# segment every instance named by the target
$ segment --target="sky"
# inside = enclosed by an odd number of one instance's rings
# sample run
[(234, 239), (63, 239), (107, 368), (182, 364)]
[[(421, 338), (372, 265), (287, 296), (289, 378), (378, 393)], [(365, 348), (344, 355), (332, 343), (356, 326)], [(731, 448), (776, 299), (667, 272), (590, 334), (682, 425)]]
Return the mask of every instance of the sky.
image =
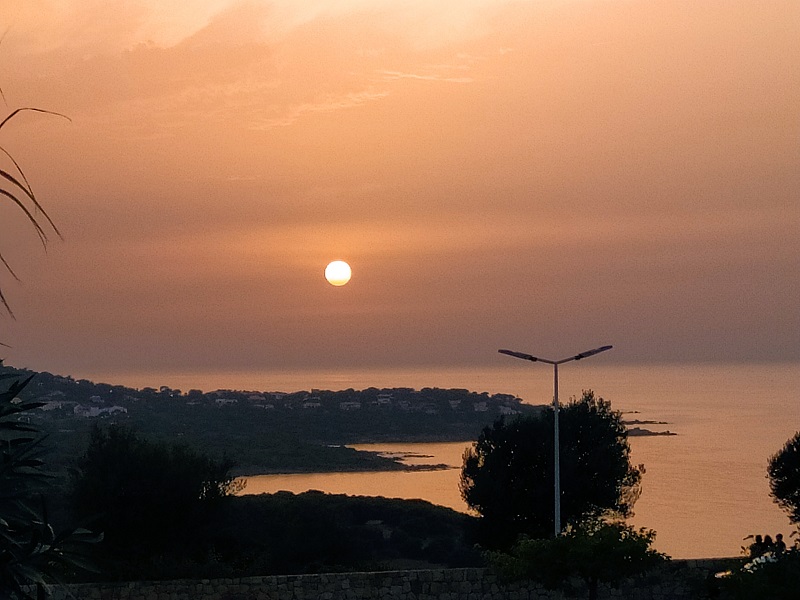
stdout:
[[(0, 250), (21, 280), (0, 272), (0, 283), (16, 317), (0, 316), (0, 351), (8, 364), (64, 374), (151, 370), (360, 368), (499, 364), (499, 347), (557, 358), (608, 343), (616, 348), (604, 361), (621, 363), (800, 362), (800, 4), (795, 0), (440, 0), (191, 0), (5, 0), (0, 7), (0, 80), (6, 112), (33, 106), (68, 116), (21, 112), (0, 131), (0, 145), (15, 157), (64, 239), (52, 234), (45, 250), (18, 209), (0, 201)], [(354, 275), (346, 286), (331, 287), (322, 276), (328, 261), (347, 260)]]

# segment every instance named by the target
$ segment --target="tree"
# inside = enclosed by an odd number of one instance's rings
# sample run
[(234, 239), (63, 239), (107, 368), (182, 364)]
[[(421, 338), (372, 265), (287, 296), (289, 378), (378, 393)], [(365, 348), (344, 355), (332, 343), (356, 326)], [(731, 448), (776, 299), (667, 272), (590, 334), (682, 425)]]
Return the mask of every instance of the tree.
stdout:
[(512, 548), (509, 553), (489, 552), (490, 563), (504, 576), (510, 579), (532, 579), (541, 582), (551, 590), (568, 585), (571, 578), (578, 577), (585, 582), (590, 600), (597, 598), (599, 582), (616, 585), (624, 580), (645, 572), (663, 563), (668, 557), (651, 548), (656, 532), (642, 528), (637, 530), (621, 522), (606, 522), (595, 518), (568, 527), (562, 536), (552, 539), (532, 539), (524, 536)]
[(136, 556), (145, 560), (161, 552), (196, 548), (211, 528), (221, 502), (239, 488), (230, 473), (232, 463), (226, 459), (216, 460), (185, 446), (164, 444), (145, 440), (129, 429), (117, 426), (106, 429), (96, 426), (92, 429), (90, 442), (72, 479), (71, 500), (77, 515), (84, 518), (94, 518), (93, 529), (104, 532), (103, 555), (133, 560)]
[(33, 376), (22, 379), (11, 373), (0, 373), (0, 379), (14, 379), (6, 390), (0, 393), (0, 597), (31, 598), (24, 586), (35, 586), (39, 598), (45, 597), (51, 583), (58, 582), (61, 576), (78, 568), (92, 568), (84, 559), (87, 544), (95, 542), (99, 539), (87, 530), (77, 529), (56, 533), (49, 522), (41, 494), (49, 479), (42, 460), (43, 438), (35, 427), (26, 422), (26, 413), (39, 407), (41, 403), (16, 401), (17, 395), (29, 382)]
[[(483, 430), (476, 443), (465, 451), (460, 483), (461, 493), (467, 504), (481, 515), (479, 536), (488, 547), (509, 547), (521, 533), (536, 539), (548, 536), (554, 527), (553, 410), (548, 408), (535, 417), (518, 418), (509, 422), (501, 419)], [(587, 518), (612, 512), (624, 516), (629, 515), (639, 494), (642, 468), (630, 464), (630, 447), (620, 413), (611, 409), (610, 403), (586, 390), (580, 399), (569, 402), (560, 410), (560, 459), (562, 502), (562, 517), (565, 523), (577, 523)]]
[(800, 431), (794, 437), (787, 441), (783, 448), (769, 459), (768, 472), (770, 482), (771, 494), (778, 505), (789, 514), (790, 521), (796, 525), (800, 524)]

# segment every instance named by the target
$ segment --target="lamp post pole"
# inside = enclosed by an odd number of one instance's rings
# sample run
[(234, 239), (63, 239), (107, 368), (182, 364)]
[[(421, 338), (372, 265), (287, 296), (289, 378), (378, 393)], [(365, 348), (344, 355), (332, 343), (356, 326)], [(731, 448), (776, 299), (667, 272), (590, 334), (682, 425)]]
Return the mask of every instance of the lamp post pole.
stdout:
[(553, 365), (554, 369), (554, 394), (553, 398), (554, 418), (554, 531), (556, 538), (561, 532), (561, 501), (560, 478), (560, 454), (559, 431), (559, 408), (558, 383), (558, 365), (569, 362), (580, 360), (611, 349), (612, 345), (607, 345), (559, 360), (551, 360), (516, 351), (501, 349), (497, 352), (517, 358), (534, 362), (541, 362)]

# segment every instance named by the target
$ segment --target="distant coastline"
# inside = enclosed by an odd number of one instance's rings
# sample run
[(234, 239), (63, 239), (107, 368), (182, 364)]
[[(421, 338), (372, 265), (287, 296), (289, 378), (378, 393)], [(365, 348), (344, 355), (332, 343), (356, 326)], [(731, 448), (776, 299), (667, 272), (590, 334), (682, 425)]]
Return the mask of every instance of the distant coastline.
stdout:
[[(453, 465), (428, 465), (406, 464), (402, 456), (385, 456), (378, 452), (351, 448), (355, 444), (473, 443), (483, 428), (501, 418), (536, 414), (546, 406), (525, 404), (517, 395), (471, 391), (464, 388), (372, 388), (334, 391), (321, 389), (285, 393), (221, 390), (206, 393), (194, 388), (184, 391), (163, 386), (139, 389), (14, 368), (0, 363), (0, 373), (25, 377), (36, 375), (21, 394), (22, 399), (42, 405), (32, 416), (43, 430), (49, 434), (56, 464), (68, 469), (77, 451), (86, 444), (92, 424), (129, 426), (145, 436), (174, 440), (217, 455), (231, 457), (236, 464), (235, 475), (394, 471), (427, 471), (453, 469)], [(655, 431), (642, 425), (664, 425), (663, 421), (626, 421), (629, 436), (671, 436), (675, 433)]]

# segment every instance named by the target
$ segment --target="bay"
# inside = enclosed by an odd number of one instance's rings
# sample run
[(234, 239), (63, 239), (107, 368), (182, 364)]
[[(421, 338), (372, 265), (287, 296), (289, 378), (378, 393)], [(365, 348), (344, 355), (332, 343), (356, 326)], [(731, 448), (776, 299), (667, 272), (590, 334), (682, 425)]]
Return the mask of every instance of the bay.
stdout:
[[(633, 460), (646, 466), (642, 492), (631, 523), (657, 530), (656, 548), (678, 558), (691, 558), (739, 555), (744, 536), (757, 533), (774, 535), (781, 531), (787, 539), (792, 528), (785, 514), (771, 500), (766, 472), (768, 460), (800, 427), (800, 364), (614, 365), (604, 365), (599, 357), (596, 362), (569, 363), (559, 368), (559, 388), (562, 402), (590, 388), (632, 419), (668, 422), (660, 427), (678, 433), (673, 436), (631, 438)], [(136, 374), (105, 374), (117, 384), (212, 389), (222, 388), (279, 391), (381, 387), (453, 387), (493, 393), (512, 393), (533, 404), (550, 403), (553, 391), (552, 369), (543, 364), (512, 361), (507, 366), (448, 369), (412, 369)], [(458, 468), (443, 471), (406, 473), (361, 473), (249, 477), (246, 492), (319, 489), (326, 492), (422, 499), (466, 511), (458, 492)], [(433, 463), (442, 462), (458, 467), (465, 443), (437, 449), (404, 444), (385, 449), (434, 455)]]

